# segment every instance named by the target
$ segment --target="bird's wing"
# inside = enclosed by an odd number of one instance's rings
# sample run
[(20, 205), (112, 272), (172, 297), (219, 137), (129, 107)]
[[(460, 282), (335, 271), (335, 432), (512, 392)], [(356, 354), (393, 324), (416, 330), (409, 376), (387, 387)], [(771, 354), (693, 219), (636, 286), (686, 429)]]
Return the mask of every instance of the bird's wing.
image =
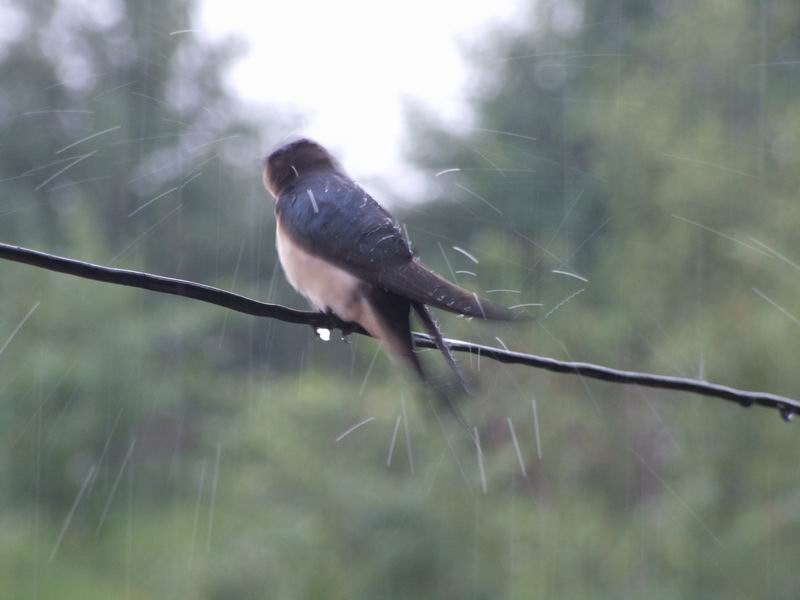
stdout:
[(376, 283), (389, 290), (405, 296), (411, 300), (462, 315), (493, 320), (516, 320), (515, 315), (508, 309), (498, 305), (456, 285), (427, 268), (415, 257), (403, 264), (389, 267), (377, 273)]
[(411, 300), (459, 314), (487, 319), (510, 320), (516, 318), (512, 312), (450, 282), (425, 267), (412, 252), (398, 224), (391, 215), (360, 187), (345, 176), (335, 172), (327, 172), (302, 177), (282, 193), (276, 205), (276, 214), (286, 232), (307, 251), (352, 273), (363, 280)]

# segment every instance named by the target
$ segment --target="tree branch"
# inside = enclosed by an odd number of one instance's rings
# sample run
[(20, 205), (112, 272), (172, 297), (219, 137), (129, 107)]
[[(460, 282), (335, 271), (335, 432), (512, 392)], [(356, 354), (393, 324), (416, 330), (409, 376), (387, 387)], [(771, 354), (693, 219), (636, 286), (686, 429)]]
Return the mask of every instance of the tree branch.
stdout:
[[(292, 309), (284, 306), (261, 302), (221, 289), (188, 281), (129, 270), (106, 267), (48, 254), (17, 246), (0, 243), (0, 258), (92, 280), (144, 289), (190, 298), (224, 307), (241, 313), (320, 328), (336, 329), (353, 331), (352, 325), (332, 315)], [(694, 379), (618, 370), (588, 363), (559, 361), (555, 359), (457, 340), (447, 339), (452, 351), (465, 352), (510, 364), (520, 364), (559, 373), (567, 373), (614, 383), (639, 385), (646, 387), (691, 392), (700, 395), (719, 398), (745, 406), (758, 405), (779, 410), (785, 420), (791, 420), (800, 410), (800, 401), (766, 392), (748, 391)], [(414, 332), (415, 344), (420, 347), (435, 348), (435, 343), (428, 335)], [(358, 326), (354, 331), (363, 335), (369, 335)]]

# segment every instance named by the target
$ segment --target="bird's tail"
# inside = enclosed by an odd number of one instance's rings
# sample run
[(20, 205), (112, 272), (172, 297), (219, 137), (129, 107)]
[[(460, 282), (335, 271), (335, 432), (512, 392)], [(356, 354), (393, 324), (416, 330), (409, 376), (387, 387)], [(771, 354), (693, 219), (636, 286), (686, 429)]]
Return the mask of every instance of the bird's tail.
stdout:
[[(411, 302), (411, 305), (425, 328), (433, 339), (438, 349), (444, 356), (450, 368), (454, 373), (459, 384), (467, 393), (471, 393), (470, 387), (466, 380), (460, 367), (443, 337), (437, 322), (425, 304), (418, 302)], [(472, 439), (472, 431), (451, 395), (440, 386), (435, 385), (435, 390), (441, 401), (455, 417)]]
[(438, 324), (428, 308), (422, 302), (412, 302), (411, 305), (417, 314), (420, 320), (439, 350), (444, 356), (449, 366), (459, 383), (467, 393), (471, 393), (470, 388), (452, 352), (444, 339)]
[(385, 291), (375, 287), (370, 294), (370, 311), (361, 324), (374, 336), (383, 341), (394, 354), (401, 358), (405, 365), (415, 372), (421, 381), (455, 417), (467, 431), (471, 431), (466, 421), (458, 409), (454, 399), (443, 384), (435, 380), (427, 375), (415, 351), (410, 326), (410, 312), (412, 307), (444, 356), (448, 364), (454, 373), (460, 385), (469, 393), (469, 387), (433, 316), (425, 305)]

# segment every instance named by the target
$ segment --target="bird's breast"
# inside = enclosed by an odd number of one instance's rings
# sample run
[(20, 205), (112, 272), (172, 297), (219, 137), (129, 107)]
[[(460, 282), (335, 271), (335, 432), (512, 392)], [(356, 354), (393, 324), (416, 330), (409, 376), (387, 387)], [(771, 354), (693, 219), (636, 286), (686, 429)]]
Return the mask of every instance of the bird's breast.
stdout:
[(295, 242), (281, 225), (278, 218), (276, 233), (276, 245), (280, 261), (287, 279), (294, 289), (307, 298), (316, 309), (322, 311), (331, 310), (342, 319), (348, 321), (355, 321), (359, 319), (365, 288), (364, 282), (348, 272), (308, 252)]

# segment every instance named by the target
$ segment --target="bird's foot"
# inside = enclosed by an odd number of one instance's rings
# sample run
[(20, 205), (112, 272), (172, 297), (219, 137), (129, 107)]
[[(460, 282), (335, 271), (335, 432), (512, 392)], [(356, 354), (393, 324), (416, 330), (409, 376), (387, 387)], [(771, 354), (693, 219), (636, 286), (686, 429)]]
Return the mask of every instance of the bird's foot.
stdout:
[(340, 329), (341, 342), (342, 341), (349, 344), (350, 343), (349, 336), (357, 330), (358, 324), (351, 322), (343, 322), (339, 329)]
[[(358, 324), (353, 322), (344, 321), (329, 309), (323, 313), (324, 317), (324, 327), (315, 327), (318, 336), (325, 340), (329, 339), (329, 332), (338, 329), (341, 335), (341, 340), (349, 343), (348, 336), (355, 332), (358, 328)], [(327, 330), (327, 336), (321, 336), (319, 329), (323, 329)]]

